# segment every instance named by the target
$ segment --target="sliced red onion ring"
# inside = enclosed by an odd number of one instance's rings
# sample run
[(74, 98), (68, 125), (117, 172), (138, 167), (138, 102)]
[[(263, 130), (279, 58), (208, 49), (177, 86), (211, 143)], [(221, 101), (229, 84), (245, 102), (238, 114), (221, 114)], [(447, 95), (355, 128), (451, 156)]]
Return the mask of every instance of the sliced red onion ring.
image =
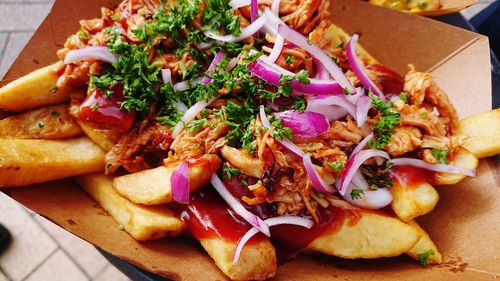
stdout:
[(162, 79), (165, 84), (169, 83), (173, 83), (172, 82), (171, 72), (170, 69), (162, 69), (161, 71)]
[(355, 88), (349, 81), (345, 75), (335, 62), (334, 62), (330, 56), (325, 53), (325, 52), (315, 45), (309, 43), (307, 38), (298, 32), (285, 25), (281, 24), (278, 27), (278, 34), (282, 36), (287, 40), (295, 44), (309, 53), (313, 57), (317, 59), (322, 62), (325, 67), (331, 75), (343, 88), (347, 88), (349, 93), (354, 94), (355, 92)]
[[(296, 79), (290, 81), (292, 89), (300, 92), (305, 94), (316, 95), (330, 95), (334, 94), (339, 95), (343, 93), (342, 87), (336, 82), (332, 80), (326, 80), (310, 79), (310, 84), (304, 84)], [(247, 65), (247, 69), (251, 71), (255, 75), (261, 79), (267, 82), (276, 86), (280, 85), (280, 73), (273, 68), (277, 67), (271, 65), (263, 60), (257, 60)]]
[(199, 101), (186, 111), (181, 119), (176, 125), (172, 133), (172, 137), (175, 139), (183, 129), (185, 125), (186, 124), (194, 120), (197, 114), (203, 110), (206, 107), (218, 98), (212, 98), (206, 101)]
[(208, 68), (207, 72), (207, 76), (204, 77), (202, 83), (206, 85), (206, 84), (210, 83), (211, 79), (210, 76), (212, 76), (213, 72), (213, 71), (217, 66), (217, 65), (225, 54), (223, 51), (219, 51), (215, 56)]
[(197, 48), (201, 50), (206, 50), (210, 48), (213, 44), (213, 42), (199, 42), (201, 43), (197, 44)]
[(281, 53), (284, 45), (284, 39), (282, 36), (278, 35), (276, 35), (276, 38), (275, 43), (272, 50), (267, 59), (268, 61), (273, 63), (277, 60)]
[(172, 198), (177, 202), (184, 204), (188, 204), (189, 200), (189, 165), (187, 161), (177, 166), (174, 170), (171, 176), (170, 181), (172, 192)]
[(188, 111), (188, 108), (183, 102), (179, 101), (177, 102), (175, 102), (175, 106), (177, 110), (184, 113)]
[(331, 76), (327, 69), (324, 66), (319, 60), (315, 59), (313, 59), (313, 61), (317, 69), (315, 78), (324, 80), (327, 79), (331, 79)]
[(326, 117), (322, 114), (314, 112), (308, 111), (289, 110), (276, 113), (275, 112), (275, 116), (281, 119), (283, 124), (288, 127), (291, 128), (294, 136), (305, 137), (316, 137), (320, 135), (325, 134), (329, 129), (329, 123)]
[(212, 176), (210, 181), (216, 190), (224, 200), (231, 208), (233, 211), (244, 219), (250, 224), (265, 235), (269, 237), (270, 235), (269, 227), (262, 219), (248, 211), (227, 189), (223, 183), (218, 176), (215, 174)]
[(312, 98), (308, 98), (307, 101), (307, 105), (306, 110), (323, 114), (327, 117), (329, 122), (340, 119), (347, 115), (348, 113), (345, 109), (339, 106), (325, 104), (322, 100), (323, 99)]
[(310, 155), (306, 154), (303, 158), (303, 163), (306, 170), (315, 190), (321, 193), (325, 194), (329, 194), (334, 193), (335, 189), (331, 186), (326, 183), (320, 176), (316, 170), (311, 160)]
[(358, 144), (353, 150), (351, 153), (351, 157), (353, 156), (363, 149), (367, 144), (374, 136), (373, 132), (368, 135), (361, 141)]
[(368, 113), (372, 105), (371, 100), (368, 96), (364, 95), (360, 96), (357, 102), (356, 113), (356, 119), (358, 127), (362, 127), (365, 123), (367, 119), (368, 115)]
[(347, 54), (348, 62), (351, 69), (356, 75), (359, 79), (365, 88), (372, 91), (375, 95), (384, 100), (385, 100), (385, 96), (383, 93), (375, 84), (371, 79), (368, 74), (363, 63), (357, 55), (355, 48), (359, 36), (356, 34), (354, 34), (349, 42), (346, 50)]
[(348, 112), (351, 116), (355, 118), (356, 116), (356, 110), (355, 106), (348, 101), (345, 97), (346, 96), (332, 96), (322, 97), (320, 96), (315, 99), (317, 103), (322, 103), (327, 106), (338, 106), (342, 108)]
[(195, 86), (203, 83), (203, 77), (199, 77), (190, 81), (185, 81), (179, 82), (173, 85), (174, 90), (177, 91), (181, 91), (179, 92), (185, 91), (192, 88), (197, 87)]
[(241, 30), (241, 32), (239, 36), (229, 35), (219, 35), (213, 32), (214, 31), (209, 31), (205, 32), (205, 35), (210, 38), (220, 41), (225, 42), (232, 42), (232, 43), (241, 41), (251, 36), (260, 30), (264, 25), (267, 21), (267, 18), (265, 14), (262, 14), (257, 20), (245, 28)]
[(377, 150), (371, 149), (363, 150), (354, 155), (350, 157), (345, 166), (345, 172), (343, 173), (340, 181), (339, 190), (338, 190), (341, 195), (345, 194), (348, 186), (351, 182), (352, 178), (353, 178), (355, 173), (363, 163), (368, 159), (375, 157), (382, 157), (388, 159), (390, 159), (389, 155), (384, 151)]
[(374, 190), (366, 189), (368, 190), (363, 190), (363, 193), (360, 198), (352, 199), (350, 192), (356, 187), (350, 184), (346, 193), (342, 195), (344, 199), (353, 205), (364, 208), (369, 209), (379, 209), (383, 208), (387, 206), (392, 202), (393, 198), (392, 194), (385, 188), (382, 188)]
[(365, 90), (361, 87), (357, 87), (356, 89), (356, 93), (355, 94), (347, 95), (345, 96), (347, 100), (351, 102), (353, 104), (357, 104), (357, 102), (362, 95), (364, 95)]
[(389, 161), (391, 163), (396, 166), (403, 165), (408, 165), (433, 171), (440, 172), (459, 174), (464, 174), (468, 176), (474, 177), (476, 173), (476, 170), (462, 167), (454, 165), (447, 165), (438, 163), (438, 164), (429, 163), (419, 159), (409, 158), (397, 158)]
[(350, 183), (356, 187), (356, 188), (364, 190), (368, 190), (369, 189), (369, 185), (368, 183), (362, 174), (360, 170), (359, 170), (355, 172), (353, 177), (352, 179), (352, 183)]
[(250, 5), (251, 1), (249, 0), (231, 0), (229, 4), (234, 10)]
[[(314, 225), (313, 221), (305, 218), (293, 216), (279, 216), (281, 217), (276, 217), (264, 220), (267, 225), (271, 227), (271, 226), (287, 224), (301, 226), (309, 229)], [(239, 260), (239, 257), (244, 246), (254, 235), (258, 233), (258, 231), (256, 228), (252, 228), (242, 237), (241, 237), (237, 245), (235, 252), (233, 256), (233, 265)]]
[(238, 59), (235, 57), (231, 59), (230, 59), (228, 63), (227, 70), (228, 71), (230, 71), (234, 69), (238, 63)]
[(64, 60), (64, 64), (68, 64), (86, 60), (100, 60), (109, 63), (113, 63), (117, 61), (117, 57), (105, 46), (90, 46), (79, 49), (72, 50), (68, 52)]
[(256, 0), (251, 0), (250, 4), (251, 6), (251, 23), (255, 22), (256, 18), (257, 20), (258, 10), (258, 1)]
[[(264, 222), (270, 226), (272, 226), (284, 224), (288, 224), (301, 226), (310, 229), (314, 223), (310, 220), (305, 218), (290, 216), (282, 216), (268, 219), (267, 218)], [(235, 252), (233, 256), (233, 264), (237, 262), (244, 246), (254, 235), (258, 233), (258, 230), (255, 228), (251, 228), (239, 241), (236, 248)]]
[[(302, 150), (289, 140), (287, 138), (283, 138), (283, 140), (275, 139), (275, 140), (295, 155), (300, 158), (302, 158), (305, 154)], [(260, 106), (260, 119), (263, 126), (268, 129), (272, 128), (272, 126), (267, 117), (264, 108), (264, 106)]]
[(272, 35), (274, 35), (278, 33), (278, 25), (281, 24), (285, 25), (285, 24), (279, 17), (279, 16), (268, 8), (266, 7), (264, 10), (264, 14), (267, 16), (268, 20), (266, 24), (265, 23), (266, 31), (266, 32)]
[(279, 17), (279, 12), (280, 0), (274, 0), (271, 6), (271, 10), (275, 15)]

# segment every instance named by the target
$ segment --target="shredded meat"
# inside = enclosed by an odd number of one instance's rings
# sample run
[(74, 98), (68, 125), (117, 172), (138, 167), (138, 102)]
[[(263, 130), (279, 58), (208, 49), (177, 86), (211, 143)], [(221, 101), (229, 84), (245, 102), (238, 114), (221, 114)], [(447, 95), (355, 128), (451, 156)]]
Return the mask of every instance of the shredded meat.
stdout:
[(171, 131), (170, 127), (157, 124), (153, 124), (142, 130), (136, 129), (122, 136), (120, 140), (106, 155), (106, 173), (112, 173), (122, 166), (130, 172), (138, 172), (147, 169), (153, 168), (162, 164), (161, 161), (167, 154), (172, 142)]
[(439, 117), (437, 112), (429, 112), (425, 109), (412, 105), (405, 105), (398, 110), (401, 114), (401, 124), (419, 127), (424, 130), (426, 134), (434, 136), (445, 136), (447, 132), (445, 126), (446, 123), (443, 119)]
[(458, 115), (455, 108), (451, 103), (448, 97), (437, 85), (429, 73), (416, 72), (414, 67), (410, 64), (408, 73), (405, 77), (405, 83), (404, 88), (407, 93), (410, 103), (411, 104), (417, 106), (422, 106), (425, 101), (435, 106), (438, 111), (440, 116), (447, 118), (447, 122), (445, 123), (453, 134), (458, 133), (459, 127)]
[(386, 151), (393, 156), (398, 156), (414, 150), (422, 145), (422, 135), (420, 131), (417, 127), (409, 126), (402, 126), (400, 127), (396, 127), (390, 141), (385, 148)]
[(323, 20), (329, 16), (328, 8), (329, 4), (329, 1), (321, 0), (285, 0), (280, 2), (280, 15), (285, 15), (280, 18), (292, 28), (305, 34), (307, 34)]

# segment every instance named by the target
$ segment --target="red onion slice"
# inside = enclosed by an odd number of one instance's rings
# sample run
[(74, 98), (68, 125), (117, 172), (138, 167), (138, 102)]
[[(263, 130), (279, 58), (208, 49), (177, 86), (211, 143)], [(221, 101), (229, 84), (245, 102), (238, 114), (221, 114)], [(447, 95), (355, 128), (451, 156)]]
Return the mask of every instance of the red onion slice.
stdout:
[(185, 91), (192, 88), (197, 87), (195, 86), (203, 83), (203, 77), (199, 77), (190, 81), (185, 81), (179, 82), (173, 85), (174, 90), (177, 91)]
[(279, 17), (279, 12), (280, 0), (274, 0), (271, 6), (271, 10), (275, 15)]
[(218, 98), (212, 98), (206, 101), (202, 101), (198, 102), (186, 111), (181, 119), (176, 125), (172, 133), (172, 137), (175, 139), (183, 129), (185, 125), (186, 124), (194, 120), (197, 114), (203, 110), (206, 107)]
[(207, 72), (207, 76), (204, 77), (202, 83), (206, 85), (207, 84), (212, 80), (210, 77), (213, 73), (213, 71), (217, 66), (217, 65), (225, 54), (223, 51), (219, 51), (215, 56), (208, 68)]
[(262, 219), (248, 211), (227, 189), (223, 183), (218, 176), (215, 174), (212, 176), (210, 181), (216, 190), (233, 211), (244, 219), (250, 224), (265, 235), (269, 237), (270, 235), (269, 227)]
[(175, 102), (175, 106), (177, 110), (184, 113), (188, 111), (188, 108), (183, 102), (179, 101), (177, 102)]
[(251, 36), (259, 31), (264, 25), (267, 21), (267, 18), (265, 14), (262, 14), (258, 19), (245, 28), (241, 30), (241, 32), (239, 36), (229, 35), (219, 35), (213, 32), (214, 31), (209, 31), (205, 32), (205, 35), (210, 38), (216, 40), (224, 42), (231, 42), (233, 43), (241, 41)]
[(170, 181), (172, 193), (172, 198), (177, 202), (184, 204), (188, 204), (189, 200), (189, 165), (187, 161), (177, 166), (174, 170), (171, 176)]
[(162, 79), (165, 84), (170, 83), (172, 83), (171, 73), (170, 69), (162, 69), (161, 71)]
[(331, 76), (327, 69), (324, 66), (319, 60), (315, 59), (313, 59), (313, 61), (316, 67), (316, 74), (315, 78), (325, 80), (331, 79)]
[(353, 178), (352, 177), (352, 182), (351, 184), (355, 186), (355, 187), (363, 190), (367, 190), (369, 189), (369, 185), (368, 183), (362, 174), (360, 170), (359, 170), (355, 172)]
[(317, 103), (318, 102), (328, 106), (339, 106), (347, 111), (351, 116), (355, 118), (356, 116), (356, 110), (355, 106), (348, 101), (345, 97), (346, 96), (333, 96), (321, 97), (321, 96), (316, 99)]
[(404, 165), (408, 165), (433, 171), (440, 172), (459, 174), (464, 174), (468, 176), (474, 177), (476, 173), (476, 170), (462, 167), (454, 165), (447, 165), (438, 163), (438, 164), (429, 163), (419, 159), (409, 158), (397, 158), (389, 161), (391, 163), (396, 166)]
[(67, 53), (64, 60), (64, 64), (69, 64), (74, 63), (79, 61), (90, 60), (100, 60), (109, 63), (114, 63), (117, 61), (117, 57), (113, 54), (111, 52), (106, 46), (90, 46), (79, 49), (72, 50)]
[(306, 110), (314, 112), (320, 113), (326, 116), (329, 122), (340, 119), (346, 116), (348, 113), (343, 107), (332, 105), (325, 104), (322, 100), (323, 99), (312, 98), (308, 98), (307, 101), (307, 105)]
[(357, 55), (355, 48), (359, 36), (356, 34), (354, 34), (349, 42), (346, 50), (347, 54), (348, 62), (351, 69), (356, 75), (359, 79), (365, 88), (371, 90), (375, 95), (384, 100), (385, 100), (385, 96), (383, 93), (375, 84), (371, 79), (368, 74), (363, 63)]
[(314, 112), (308, 111), (289, 110), (276, 113), (275, 112), (275, 116), (281, 119), (284, 126), (291, 128), (294, 136), (305, 137), (316, 137), (323, 134), (327, 133), (329, 129), (329, 123), (326, 117), (322, 114)]
[(393, 198), (392, 194), (385, 188), (375, 189), (377, 190), (372, 190), (368, 189), (363, 191), (361, 198), (352, 199), (350, 192), (356, 187), (350, 184), (348, 188), (348, 192), (342, 195), (344, 199), (353, 205), (367, 209), (379, 209), (383, 208), (387, 206), (392, 202)]
[(278, 33), (278, 25), (281, 24), (285, 25), (285, 24), (279, 17), (276, 13), (272, 12), (269, 8), (265, 8), (264, 11), (264, 13), (268, 19), (267, 23), (265, 24), (266, 30), (266, 32), (272, 35), (274, 35)]
[[(276, 217), (264, 220), (267, 225), (271, 227), (271, 226), (287, 224), (301, 226), (310, 229), (314, 223), (310, 220), (306, 218), (299, 217), (293, 216), (279, 216), (281, 217)], [(232, 263), (235, 264), (239, 259), (242, 250), (244, 246), (254, 235), (258, 233), (258, 230), (255, 228), (251, 228), (238, 242), (236, 249), (234, 254)]]
[[(305, 154), (302, 150), (289, 140), (287, 138), (283, 138), (283, 140), (275, 139), (275, 140), (288, 150), (293, 153), (296, 157), (302, 158)], [(260, 114), (259, 114), (261, 122), (264, 127), (268, 129), (272, 128), (272, 126), (267, 117), (264, 108), (264, 106), (261, 106), (260, 109)]]
[[(304, 84), (296, 79), (290, 81), (292, 89), (300, 92), (305, 94), (316, 95), (339, 95), (343, 93), (343, 88), (336, 81), (330, 80), (326, 80), (310, 79), (310, 84)], [(271, 65), (263, 60), (257, 60), (247, 65), (247, 69), (251, 71), (255, 75), (261, 79), (271, 84), (276, 86), (280, 85), (280, 75), (284, 73), (280, 73), (279, 66)]]
[(308, 39), (298, 32), (283, 24), (279, 24), (278, 29), (278, 34), (282, 36), (287, 40), (298, 46), (308, 52), (312, 56), (322, 62), (325, 67), (331, 75), (342, 87), (347, 89), (351, 94), (355, 93), (355, 88), (349, 81), (345, 75), (335, 62), (334, 62), (330, 56), (325, 53), (325, 52), (315, 45), (309, 43)]
[(257, 0), (251, 0), (250, 4), (251, 6), (251, 23), (255, 22), (256, 18), (257, 20), (258, 10), (258, 4)]
[(348, 185), (350, 184), (355, 173), (366, 160), (375, 157), (382, 157), (388, 159), (390, 159), (389, 155), (384, 151), (377, 150), (371, 149), (363, 150), (354, 155), (350, 157), (345, 166), (345, 172), (343, 173), (340, 181), (339, 190), (338, 190), (341, 195), (345, 195)]
[(268, 61), (273, 63), (277, 60), (281, 53), (284, 45), (284, 39), (282, 36), (278, 35), (276, 36), (276, 40), (272, 50), (267, 59)]
[(229, 4), (234, 10), (250, 5), (251, 1), (249, 0), (231, 0)]
[(330, 194), (335, 192), (334, 188), (326, 183), (324, 181), (320, 176), (316, 170), (311, 160), (310, 155), (306, 154), (303, 158), (303, 163), (314, 188), (319, 192), (325, 194)]
[(372, 102), (370, 98), (365, 95), (363, 95), (359, 97), (359, 98), (356, 105), (356, 119), (358, 127), (362, 127), (365, 123), (367, 119), (369, 110), (372, 106)]
[(363, 149), (367, 144), (374, 136), (373, 132), (368, 135), (361, 141), (358, 144), (353, 150), (351, 153), (351, 157), (353, 156)]

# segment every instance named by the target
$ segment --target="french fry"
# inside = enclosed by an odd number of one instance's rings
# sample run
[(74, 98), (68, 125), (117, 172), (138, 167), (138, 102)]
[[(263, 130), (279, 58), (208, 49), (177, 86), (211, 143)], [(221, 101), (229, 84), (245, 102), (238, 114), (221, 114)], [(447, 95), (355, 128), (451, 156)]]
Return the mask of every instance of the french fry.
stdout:
[[(132, 174), (117, 177), (113, 179), (113, 186), (117, 192), (134, 203), (149, 205), (154, 205), (164, 203), (172, 202), (172, 193), (170, 179), (173, 172), (176, 167), (169, 167), (161, 166), (156, 168)], [(220, 168), (221, 161), (217, 155), (213, 154), (207, 154), (197, 159), (189, 165), (189, 183), (191, 191), (200, 188), (208, 182), (213, 174)]]
[(250, 176), (260, 178), (263, 172), (264, 166), (264, 162), (257, 158), (256, 158), (245, 152), (245, 150), (237, 149), (226, 145), (221, 149), (221, 153), (224, 159), (226, 159), (230, 164), (238, 169), (243, 173)]
[(311, 242), (307, 248), (310, 250), (348, 259), (389, 257), (396, 256), (406, 252), (416, 244), (421, 235), (418, 230), (396, 218), (360, 209), (359, 210), (359, 220), (353, 223), (349, 220), (345, 220), (338, 230), (327, 233)]
[(264, 280), (275, 276), (277, 268), (276, 251), (267, 238), (264, 240), (254, 243), (245, 245), (242, 250), (238, 262), (234, 264), (232, 263), (233, 257), (236, 247), (235, 243), (228, 242), (218, 238), (204, 238), (199, 240), (203, 247), (212, 258), (221, 271), (225, 274), (232, 280)]
[(183, 222), (175, 216), (173, 212), (167, 206), (158, 206), (150, 207), (137, 205), (120, 196), (112, 187), (112, 178), (101, 174), (84, 175), (74, 178), (80, 186), (106, 210), (133, 238), (142, 241), (161, 238), (167, 236), (171, 236), (179, 234), (183, 227)]
[(389, 190), (393, 196), (393, 200), (391, 206), (398, 217), (403, 221), (408, 221), (414, 218), (428, 213), (433, 210), (439, 199), (439, 195), (433, 186), (426, 182), (413, 185), (414, 186), (409, 186), (401, 184), (396, 181), (393, 186)]
[(61, 89), (57, 90), (55, 87), (59, 76), (54, 72), (60, 67), (61, 61), (30, 73), (11, 82), (0, 89), (0, 108), (7, 111), (16, 112), (50, 105), (63, 103), (69, 100), (69, 96), (71, 89)]
[(103, 150), (107, 152), (111, 150), (115, 144), (110, 138), (100, 130), (95, 129), (87, 125), (83, 122), (77, 119), (76, 120), (77, 124), (78, 124), (87, 137), (97, 145)]
[(82, 135), (82, 131), (78, 125), (74, 122), (72, 117), (68, 111), (68, 106), (64, 105), (57, 105), (59, 106), (54, 106), (37, 109), (11, 116), (4, 119), (0, 120), (0, 138), (42, 139), (63, 139), (75, 137)]
[(86, 137), (81, 138), (62, 140), (37, 140), (15, 139), (0, 139), (0, 187), (17, 187), (94, 172), (104, 171), (104, 155), (103, 151)]
[(420, 232), (421, 236), (417, 243), (407, 252), (408, 255), (417, 260), (419, 260), (419, 255), (427, 252), (432, 249), (433, 254), (429, 255), (427, 260), (429, 264), (439, 264), (443, 262), (442, 256), (434, 242), (431, 239), (425, 230), (421, 228), (416, 221), (410, 219), (407, 223), (416, 229)]
[[(458, 151), (453, 160), (449, 164), (471, 169), (476, 169), (478, 165), (478, 160), (474, 154), (463, 148)], [(440, 172), (436, 172), (433, 178), (431, 178), (431, 183), (434, 185), (451, 185), (455, 184), (459, 182), (467, 176), (463, 174), (456, 174)]]
[(461, 130), (461, 134), (470, 137), (463, 146), (471, 152), (478, 158), (483, 158), (496, 155), (500, 153), (500, 109), (495, 109), (468, 117), (460, 121)]

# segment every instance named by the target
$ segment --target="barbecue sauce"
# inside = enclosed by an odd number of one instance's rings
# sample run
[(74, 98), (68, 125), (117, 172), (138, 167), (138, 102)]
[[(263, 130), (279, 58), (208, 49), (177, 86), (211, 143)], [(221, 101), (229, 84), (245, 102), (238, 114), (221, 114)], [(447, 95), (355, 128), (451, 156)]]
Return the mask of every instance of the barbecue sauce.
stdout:
[(433, 173), (423, 169), (411, 166), (396, 166), (391, 168), (391, 177), (395, 184), (409, 188), (416, 187), (421, 184), (429, 182), (432, 177), (433, 177)]

